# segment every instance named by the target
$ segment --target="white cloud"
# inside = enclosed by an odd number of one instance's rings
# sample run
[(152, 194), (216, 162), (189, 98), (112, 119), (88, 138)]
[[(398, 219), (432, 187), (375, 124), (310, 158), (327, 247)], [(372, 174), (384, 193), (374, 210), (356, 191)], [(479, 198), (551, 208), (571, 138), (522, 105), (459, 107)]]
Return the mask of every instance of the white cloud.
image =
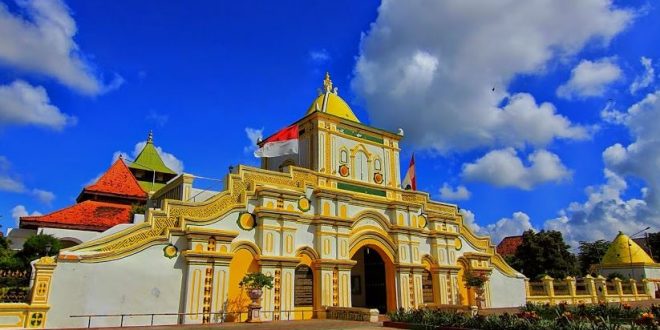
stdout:
[(538, 150), (529, 155), (527, 159), (530, 165), (526, 167), (513, 148), (508, 148), (491, 151), (473, 163), (465, 164), (463, 167), (462, 175), (466, 180), (486, 182), (501, 187), (515, 187), (526, 190), (530, 189), (536, 185), (548, 182), (559, 182), (571, 178), (571, 173), (562, 163), (557, 155), (545, 150)]
[(465, 209), (461, 209), (460, 211), (463, 216), (464, 224), (474, 231), (476, 234), (490, 236), (492, 244), (498, 245), (504, 237), (521, 235), (526, 230), (536, 230), (531, 223), (530, 218), (525, 212), (514, 212), (512, 218), (502, 218), (496, 222), (483, 226), (479, 226), (476, 222), (474, 213)]
[(244, 153), (248, 154), (252, 154), (257, 148), (257, 142), (262, 139), (263, 139), (263, 134), (264, 128), (259, 129), (247, 127), (246, 126), (245, 131), (246, 135), (250, 142), (250, 144), (244, 147)]
[(459, 212), (460, 212), (463, 217), (463, 221), (466, 226), (476, 233), (480, 233), (481, 229), (481, 227), (476, 223), (476, 219), (474, 214), (472, 211), (465, 209), (461, 208)]
[[(183, 173), (184, 165), (182, 161), (172, 154), (167, 152), (163, 151), (161, 147), (154, 147), (162, 159), (165, 165), (172, 170), (177, 173)], [(145, 140), (136, 144), (132, 153), (132, 157), (131, 158), (127, 152), (117, 151), (113, 153), (112, 161), (113, 163), (121, 156), (125, 159), (134, 160), (139, 154), (147, 143)], [(99, 177), (89, 181), (90, 184), (97, 181)]]
[(56, 197), (54, 193), (52, 192), (40, 189), (33, 189), (32, 191), (32, 195), (36, 197), (39, 201), (45, 204), (50, 205), (52, 202)]
[(21, 125), (35, 125), (47, 127), (56, 130), (61, 130), (66, 126), (76, 124), (76, 118), (62, 113), (56, 106), (52, 105), (45, 89), (40, 86), (33, 86), (26, 82), (17, 80), (8, 85), (0, 85), (0, 126), (12, 124)]
[(605, 174), (607, 181), (604, 185), (586, 188), (587, 201), (581, 203), (573, 202), (566, 209), (561, 210), (557, 218), (547, 220), (544, 224), (545, 229), (561, 231), (567, 243), (574, 247), (578, 247), (579, 241), (612, 240), (620, 230), (630, 235), (650, 225), (655, 232), (660, 226), (660, 218), (657, 210), (650, 208), (644, 200), (633, 198), (626, 200), (622, 199), (621, 194), (628, 188), (625, 180), (613, 172), (606, 169)]
[(608, 86), (622, 77), (622, 71), (612, 58), (603, 58), (594, 62), (587, 60), (582, 60), (576, 67), (572, 69), (570, 79), (564, 84), (558, 87), (556, 92), (558, 96), (567, 99), (593, 97), (602, 96), (606, 91)]
[[(390, 129), (403, 128), (407, 134), (406, 139), (417, 146), (443, 152), (484, 147), (505, 147), (532, 144), (538, 147), (544, 146), (556, 138), (577, 139), (586, 137), (586, 130), (558, 114), (550, 103), (538, 106), (531, 95), (519, 94), (509, 98), (508, 85), (517, 75), (542, 73), (550, 61), (575, 54), (591, 41), (605, 44), (631, 22), (633, 15), (631, 11), (615, 8), (610, 0), (570, 1), (525, 1), (521, 2), (499, 1), (398, 1), (384, 0), (380, 6), (377, 19), (363, 39), (352, 86), (358, 95), (364, 99), (374, 125)], [(503, 101), (510, 109), (498, 107)], [(517, 116), (512, 115), (514, 106), (521, 106), (515, 112)]]
[(652, 63), (651, 58), (641, 57), (640, 61), (644, 69), (644, 73), (637, 76), (629, 88), (631, 94), (635, 94), (639, 90), (643, 89), (647, 87), (654, 82), (655, 76), (655, 72)]
[(312, 61), (317, 63), (321, 63), (329, 61), (331, 57), (329, 53), (326, 49), (321, 49), (319, 50), (313, 50), (309, 52), (309, 57)]
[(85, 60), (73, 38), (77, 32), (76, 24), (67, 7), (63, 2), (56, 0), (37, 0), (33, 1), (17, 1), (18, 8), (24, 15), (11, 13), (5, 4), (0, 3), (0, 62), (13, 67), (46, 75), (55, 78), (63, 84), (85, 94), (95, 95), (116, 87), (122, 83), (115, 79), (109, 86), (105, 86), (95, 77), (93, 69)]
[(18, 227), (20, 217), (27, 216), (35, 216), (42, 215), (41, 213), (37, 211), (33, 211), (32, 213), (29, 213), (25, 207), (25, 206), (21, 205), (16, 205), (11, 211), (11, 215), (12, 217), (15, 221), (15, 227)]
[(457, 186), (455, 189), (448, 184), (449, 183), (444, 183), (440, 190), (440, 198), (446, 200), (465, 200), (469, 199), (471, 194), (469, 190), (465, 186), (461, 185)]
[[(632, 234), (648, 226), (654, 231), (660, 230), (660, 172), (657, 167), (660, 162), (660, 132), (657, 128), (660, 118), (660, 90), (647, 95), (644, 99), (633, 105), (624, 113), (618, 114), (619, 122), (628, 128), (634, 141), (627, 146), (617, 143), (607, 148), (602, 155), (606, 167), (604, 173), (607, 183), (586, 189), (587, 200), (583, 202), (574, 202), (560, 212), (557, 218), (546, 221), (545, 228), (560, 230), (574, 247), (581, 240), (613, 239), (618, 231)], [(642, 179), (646, 185), (639, 193), (641, 198), (630, 198), (625, 200), (622, 196), (627, 188), (626, 176), (632, 176)]]
[(500, 243), (502, 239), (508, 236), (515, 236), (522, 235), (523, 232), (530, 229), (536, 231), (536, 230), (531, 223), (530, 218), (525, 212), (514, 212), (512, 218), (503, 218), (494, 223), (493, 223), (481, 228), (480, 233), (491, 236), (491, 242), (496, 245)]

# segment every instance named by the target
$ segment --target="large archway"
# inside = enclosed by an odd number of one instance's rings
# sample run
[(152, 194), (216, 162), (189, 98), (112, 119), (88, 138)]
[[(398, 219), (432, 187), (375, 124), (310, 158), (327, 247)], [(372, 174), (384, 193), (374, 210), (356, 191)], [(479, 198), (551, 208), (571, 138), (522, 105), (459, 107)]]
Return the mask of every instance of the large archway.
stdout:
[(385, 313), (396, 309), (395, 297), (394, 268), (393, 262), (387, 253), (378, 245), (366, 244), (352, 250), (351, 259), (357, 262), (351, 271), (351, 299), (353, 307), (361, 307), (378, 309), (380, 313)]

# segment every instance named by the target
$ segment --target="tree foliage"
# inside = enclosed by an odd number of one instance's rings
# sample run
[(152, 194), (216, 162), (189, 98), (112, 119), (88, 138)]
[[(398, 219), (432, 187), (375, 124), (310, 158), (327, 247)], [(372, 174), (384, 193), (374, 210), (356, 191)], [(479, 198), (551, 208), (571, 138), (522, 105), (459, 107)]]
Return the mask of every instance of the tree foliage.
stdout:
[(654, 233), (648, 234), (648, 245), (651, 252), (653, 258), (656, 262), (660, 262), (660, 232), (658, 232)]
[(607, 251), (611, 243), (607, 241), (603, 240), (598, 240), (594, 242), (579, 241), (579, 250), (578, 257), (580, 268), (580, 274), (583, 275), (589, 274), (591, 273), (590, 269), (591, 265), (599, 264)]
[(523, 241), (516, 251), (515, 257), (520, 264), (520, 271), (527, 277), (534, 279), (546, 274), (554, 278), (563, 278), (570, 275), (576, 275), (578, 272), (576, 257), (569, 250), (570, 247), (564, 241), (561, 233), (557, 231), (541, 231), (537, 233), (531, 230), (523, 232)]
[(61, 242), (56, 238), (50, 235), (39, 234), (32, 236), (25, 241), (22, 250), (18, 251), (14, 251), (9, 248), (8, 240), (5, 238), (0, 238), (0, 269), (26, 269), (30, 267), (30, 262), (41, 257), (57, 255), (61, 247)]

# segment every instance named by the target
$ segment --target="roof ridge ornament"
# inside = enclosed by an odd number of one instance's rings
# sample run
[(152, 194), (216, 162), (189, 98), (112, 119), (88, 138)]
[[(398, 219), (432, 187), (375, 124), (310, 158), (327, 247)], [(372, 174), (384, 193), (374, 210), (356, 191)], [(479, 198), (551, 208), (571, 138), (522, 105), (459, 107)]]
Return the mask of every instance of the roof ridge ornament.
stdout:
[(333, 84), (330, 78), (329, 72), (326, 72), (325, 77), (323, 81), (323, 90), (327, 93), (329, 93), (333, 91)]
[(147, 143), (153, 143), (153, 132), (154, 131), (150, 130), (148, 136)]

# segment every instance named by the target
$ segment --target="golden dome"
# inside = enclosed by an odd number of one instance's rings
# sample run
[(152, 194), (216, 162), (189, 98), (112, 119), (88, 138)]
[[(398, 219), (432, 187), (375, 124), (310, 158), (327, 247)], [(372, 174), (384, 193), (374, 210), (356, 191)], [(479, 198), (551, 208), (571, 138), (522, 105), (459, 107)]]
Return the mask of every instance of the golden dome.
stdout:
[(328, 73), (327, 72), (324, 81), (322, 93), (316, 98), (307, 111), (306, 116), (316, 111), (323, 112), (342, 118), (357, 122), (360, 122), (346, 102), (342, 98), (338, 96), (336, 87), (334, 89)]
[(602, 260), (602, 265), (628, 264), (632, 263), (641, 264), (653, 264), (655, 263), (651, 257), (636, 243), (626, 235), (620, 232), (611, 244)]

